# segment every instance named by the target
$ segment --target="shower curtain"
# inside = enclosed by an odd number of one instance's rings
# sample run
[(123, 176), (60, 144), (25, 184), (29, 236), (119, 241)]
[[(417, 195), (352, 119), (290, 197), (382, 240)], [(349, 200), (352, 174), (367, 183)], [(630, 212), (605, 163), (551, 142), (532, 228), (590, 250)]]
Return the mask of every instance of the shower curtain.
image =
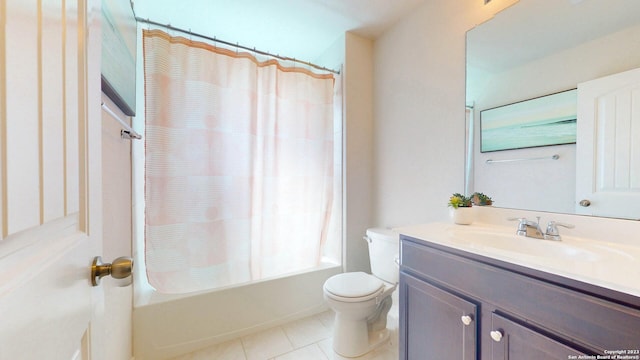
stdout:
[(273, 60), (259, 61), (253, 55), (179, 37), (173, 37), (160, 30), (143, 30), (145, 82), (145, 261), (150, 284), (162, 293), (185, 293), (263, 279), (314, 267), (321, 262), (324, 244), (340, 236), (340, 215), (336, 200), (336, 183), (334, 152), (334, 94), (335, 78), (333, 74), (317, 74), (303, 68), (288, 68)]

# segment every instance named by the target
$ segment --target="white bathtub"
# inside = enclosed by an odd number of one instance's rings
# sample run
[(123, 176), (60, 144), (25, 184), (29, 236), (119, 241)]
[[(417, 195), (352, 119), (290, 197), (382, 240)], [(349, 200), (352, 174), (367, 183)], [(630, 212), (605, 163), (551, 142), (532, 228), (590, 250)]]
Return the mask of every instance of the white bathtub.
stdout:
[(268, 279), (244, 285), (202, 292), (180, 295), (169, 295), (156, 292), (148, 284), (142, 271), (137, 272), (134, 282), (134, 299), (133, 322), (134, 356), (136, 360), (161, 360), (181, 355), (219, 343), (324, 311), (328, 308), (324, 305), (322, 285), (327, 278), (342, 271), (341, 266), (334, 264), (327, 264), (315, 269), (275, 279)]

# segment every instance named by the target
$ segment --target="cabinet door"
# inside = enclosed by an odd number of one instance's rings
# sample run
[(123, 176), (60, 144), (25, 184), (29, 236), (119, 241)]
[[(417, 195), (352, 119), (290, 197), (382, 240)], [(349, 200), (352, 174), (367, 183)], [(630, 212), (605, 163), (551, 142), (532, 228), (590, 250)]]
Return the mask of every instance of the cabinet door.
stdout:
[(477, 305), (409, 275), (401, 272), (400, 277), (400, 345), (400, 359), (410, 360), (419, 359), (448, 359), (453, 360), (460, 359), (469, 360), (476, 359)]
[(585, 355), (585, 353), (559, 342), (532, 329), (514, 322), (497, 314), (493, 313), (491, 317), (492, 321), (492, 332), (486, 335), (492, 337), (492, 360), (538, 360), (542, 359), (553, 360), (565, 360), (575, 358), (579, 355)]

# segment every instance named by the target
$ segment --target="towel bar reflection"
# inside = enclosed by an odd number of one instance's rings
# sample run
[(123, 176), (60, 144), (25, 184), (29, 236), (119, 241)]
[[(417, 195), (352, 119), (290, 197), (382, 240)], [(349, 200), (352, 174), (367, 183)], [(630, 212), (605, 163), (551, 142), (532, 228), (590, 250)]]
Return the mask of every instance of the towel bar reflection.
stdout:
[(486, 162), (488, 164), (497, 163), (516, 162), (523, 161), (544, 160), (558, 160), (560, 156), (557, 154), (555, 154), (551, 156), (541, 157), (529, 158), (507, 159), (499, 160), (487, 159)]
[(124, 129), (121, 130), (121, 137), (124, 139), (130, 139), (128, 140), (137, 139), (142, 139), (142, 136), (134, 130), (123, 120), (116, 114), (103, 102), (101, 104), (102, 109), (108, 113), (109, 115), (120, 123)]

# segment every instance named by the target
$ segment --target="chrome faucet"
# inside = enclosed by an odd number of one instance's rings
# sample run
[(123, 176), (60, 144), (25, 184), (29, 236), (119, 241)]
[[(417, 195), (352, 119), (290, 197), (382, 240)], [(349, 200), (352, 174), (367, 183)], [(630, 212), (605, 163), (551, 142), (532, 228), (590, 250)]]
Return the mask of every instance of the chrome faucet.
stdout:
[(540, 218), (541, 217), (537, 217), (537, 221), (528, 220), (525, 218), (510, 218), (509, 220), (515, 221), (519, 221), (518, 227), (516, 233), (517, 235), (541, 239), (544, 239), (544, 234), (539, 224)]
[(559, 233), (558, 226), (561, 226), (567, 228), (574, 228), (575, 226), (571, 224), (558, 222), (556, 221), (549, 221), (549, 222), (546, 229), (545, 235), (545, 239), (559, 241), (561, 240), (561, 237)]
[(561, 237), (559, 233), (558, 226), (569, 228), (573, 228), (573, 225), (554, 221), (550, 221), (548, 224), (545, 232), (543, 232), (540, 226), (540, 217), (537, 217), (537, 221), (528, 220), (525, 218), (510, 218), (507, 220), (519, 221), (518, 227), (516, 233), (518, 235), (540, 239), (560, 241)]

